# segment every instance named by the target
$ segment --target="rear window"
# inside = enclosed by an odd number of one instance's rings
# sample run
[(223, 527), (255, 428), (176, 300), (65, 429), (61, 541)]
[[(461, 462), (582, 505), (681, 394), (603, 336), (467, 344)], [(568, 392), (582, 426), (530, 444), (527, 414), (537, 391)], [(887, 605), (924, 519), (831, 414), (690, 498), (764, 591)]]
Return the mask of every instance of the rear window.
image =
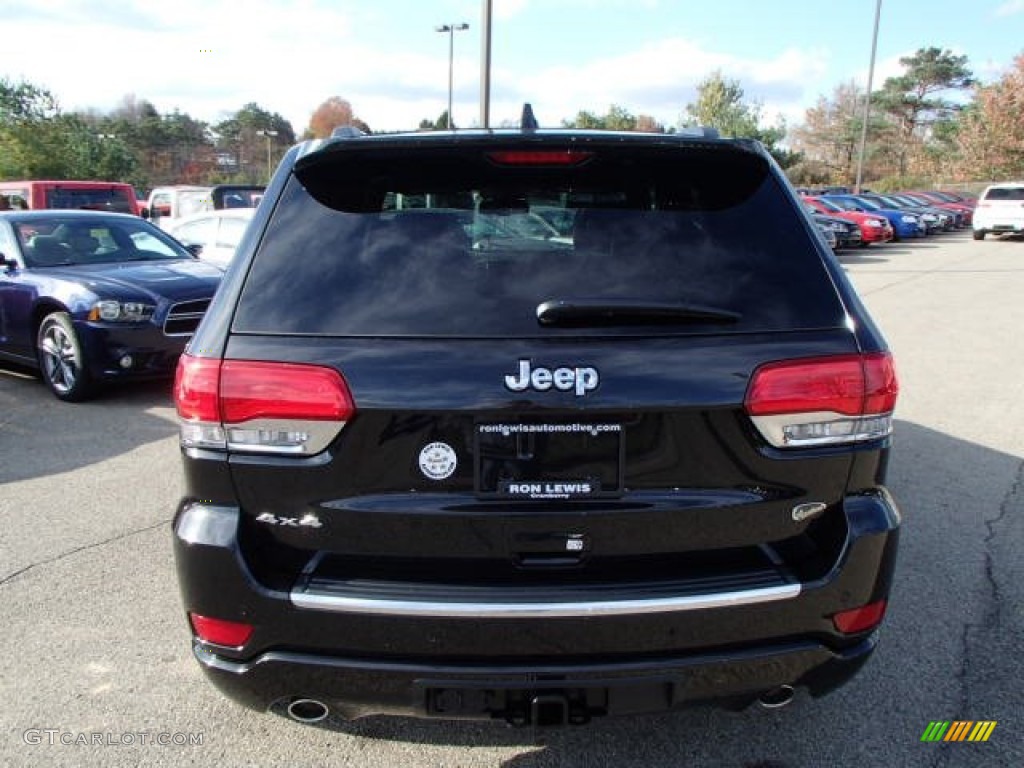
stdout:
[[(543, 337), (568, 335), (722, 333), (842, 327), (845, 313), (801, 211), (790, 200), (761, 156), (740, 150), (598, 147), (564, 167), (505, 164), (485, 148), (398, 149), (339, 152), (298, 165), (273, 213), (243, 288), (234, 322), (235, 332), (343, 336)], [(542, 307), (572, 308), (545, 314)]]
[(1024, 201), (1024, 186), (1019, 187), (995, 187), (988, 189), (984, 197), (985, 201)]
[(132, 207), (134, 200), (130, 196), (127, 190), (119, 188), (93, 189), (85, 188), (62, 188), (58, 187), (46, 191), (46, 207), (53, 209), (77, 209), (96, 210), (123, 213), (135, 213)]

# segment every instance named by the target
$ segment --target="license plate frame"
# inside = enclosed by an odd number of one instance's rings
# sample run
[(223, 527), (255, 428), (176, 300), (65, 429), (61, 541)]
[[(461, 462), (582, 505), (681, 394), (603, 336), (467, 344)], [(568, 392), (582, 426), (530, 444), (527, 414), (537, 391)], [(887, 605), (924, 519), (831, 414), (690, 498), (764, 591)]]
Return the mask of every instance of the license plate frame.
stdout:
[(564, 501), (620, 497), (623, 491), (625, 452), (625, 428), (621, 422), (544, 421), (540, 422), (514, 420), (505, 422), (481, 422), (476, 425), (474, 444), (474, 488), (478, 496), (493, 499), (533, 501)]

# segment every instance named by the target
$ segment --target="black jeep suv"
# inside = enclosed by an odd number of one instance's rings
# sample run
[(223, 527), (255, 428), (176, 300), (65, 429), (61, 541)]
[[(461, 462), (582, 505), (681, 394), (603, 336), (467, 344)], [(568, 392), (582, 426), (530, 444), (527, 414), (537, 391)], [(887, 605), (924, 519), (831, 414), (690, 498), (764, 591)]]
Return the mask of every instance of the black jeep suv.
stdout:
[(699, 701), (784, 704), (799, 686), (818, 696), (847, 681), (874, 651), (891, 583), (900, 516), (884, 485), (897, 383), (886, 344), (777, 166), (757, 143), (712, 136), (525, 131), (334, 137), (293, 147), (281, 164), (208, 313), (178, 368), (175, 390), (187, 487), (174, 521), (174, 551), (196, 658), (216, 686), (246, 706), (283, 711), (302, 721), (381, 714), (506, 720), (514, 724), (583, 723), (596, 716), (666, 710)]

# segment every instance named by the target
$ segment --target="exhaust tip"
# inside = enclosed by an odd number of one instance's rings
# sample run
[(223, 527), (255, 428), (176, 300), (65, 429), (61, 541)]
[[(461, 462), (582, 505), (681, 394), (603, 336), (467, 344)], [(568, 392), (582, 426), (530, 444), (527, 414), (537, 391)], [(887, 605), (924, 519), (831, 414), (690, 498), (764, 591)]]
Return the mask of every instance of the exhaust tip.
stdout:
[(326, 704), (318, 700), (301, 698), (294, 700), (288, 705), (287, 710), (288, 715), (294, 720), (306, 724), (312, 724), (320, 722), (327, 718), (329, 714), (329, 709)]
[(767, 709), (775, 709), (784, 707), (792, 702), (795, 694), (794, 688), (789, 685), (782, 685), (764, 694), (758, 699), (761, 706)]

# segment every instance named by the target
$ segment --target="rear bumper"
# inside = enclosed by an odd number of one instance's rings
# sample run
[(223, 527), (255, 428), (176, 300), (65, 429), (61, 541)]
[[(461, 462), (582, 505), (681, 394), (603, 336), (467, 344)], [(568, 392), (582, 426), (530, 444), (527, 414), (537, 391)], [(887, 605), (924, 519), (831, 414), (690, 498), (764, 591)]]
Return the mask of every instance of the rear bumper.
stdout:
[(224, 648), (194, 639), (195, 655), (214, 684), (234, 700), (260, 710), (299, 698), (321, 700), (343, 717), (396, 714), (425, 717), (494, 718), (520, 722), (539, 697), (575, 723), (600, 715), (654, 712), (712, 700), (751, 702), (780, 686), (802, 687), (821, 696), (851, 678), (869, 657), (877, 641), (875, 626), (850, 636), (836, 630), (832, 615), (888, 598), (898, 539), (899, 513), (888, 493), (880, 489), (845, 500), (847, 536), (835, 565), (821, 579), (753, 589), (715, 587), (713, 593), (657, 594), (646, 600), (610, 598), (606, 603), (565, 598), (537, 603), (520, 590), (504, 601), (486, 602), (474, 594), (445, 597), (435, 589), (418, 599), (398, 601), (387, 595), (272, 590), (258, 583), (247, 569), (237, 538), (239, 510), (184, 500), (174, 523), (175, 552), (185, 611), (254, 625), (252, 637), (244, 648)]
[(1005, 218), (1001, 219), (997, 218), (981, 219), (976, 218), (972, 224), (974, 231), (980, 231), (996, 233), (1014, 233), (1018, 234), (1024, 232), (1024, 219), (1015, 219)]
[(861, 668), (875, 648), (876, 633), (841, 653), (811, 642), (667, 659), (584, 665), (449, 665), (372, 661), (294, 653), (268, 652), (249, 662), (230, 662), (211, 653), (196, 642), (194, 653), (211, 682), (227, 696), (246, 706), (260, 711), (308, 698), (323, 703), (335, 714), (347, 719), (380, 714), (453, 719), (495, 719), (523, 725), (537, 720), (536, 700), (552, 703), (565, 714), (563, 722), (581, 724), (595, 717), (655, 713), (703, 702), (720, 702), (741, 707), (784, 685), (806, 688), (814, 696), (823, 695), (845, 683)]

